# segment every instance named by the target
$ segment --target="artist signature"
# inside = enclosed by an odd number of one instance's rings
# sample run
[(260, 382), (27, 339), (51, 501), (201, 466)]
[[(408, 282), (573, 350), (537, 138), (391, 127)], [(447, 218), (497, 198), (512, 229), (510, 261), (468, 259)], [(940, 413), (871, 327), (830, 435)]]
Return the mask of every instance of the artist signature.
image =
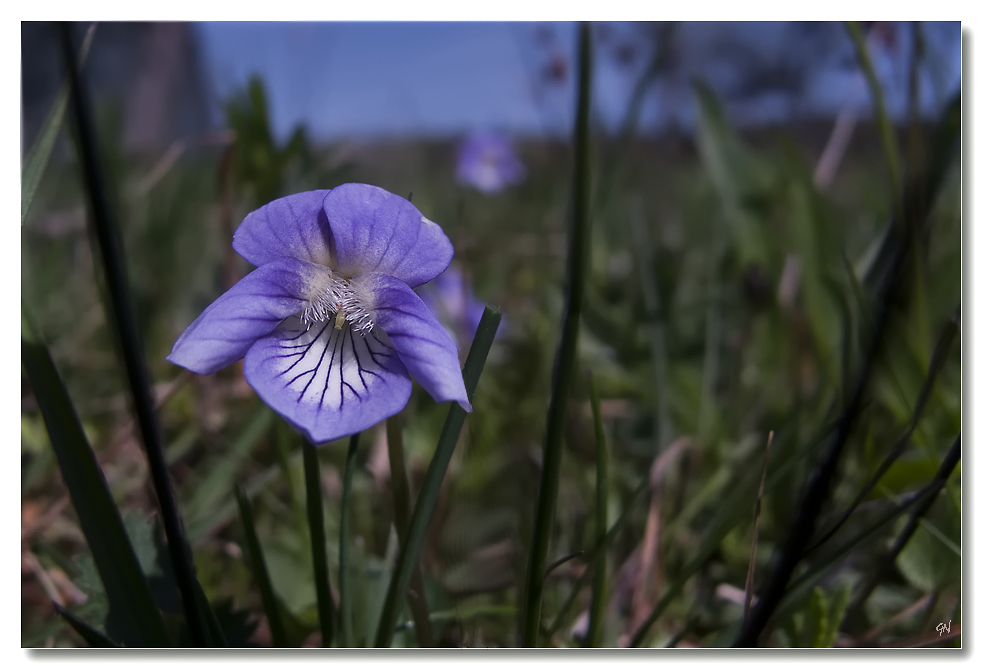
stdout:
[(936, 628), (940, 636), (951, 632), (951, 620), (949, 620), (947, 624), (943, 622), (938, 624)]

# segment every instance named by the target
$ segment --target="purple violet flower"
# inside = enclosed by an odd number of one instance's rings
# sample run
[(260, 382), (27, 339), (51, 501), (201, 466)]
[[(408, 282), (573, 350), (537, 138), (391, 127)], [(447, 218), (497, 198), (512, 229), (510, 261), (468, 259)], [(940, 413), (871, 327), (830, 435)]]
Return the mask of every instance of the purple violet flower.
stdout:
[(524, 179), (526, 170), (515, 154), (513, 146), (506, 136), (493, 132), (476, 132), (466, 137), (459, 147), (456, 177), (458, 182), (471, 186), (487, 194), (496, 193), (513, 184), (518, 183)]
[(374, 186), (347, 183), (332, 189), (306, 192), (278, 199), (249, 214), (233, 235), (233, 249), (257, 268), (215, 301), (181, 334), (167, 360), (197, 373), (210, 374), (244, 357), (244, 376), (263, 400), (316, 444), (359, 432), (400, 411), (408, 401), (414, 377), (437, 402), (454, 400), (470, 412), (455, 344), (413, 289), (445, 271), (454, 254), (452, 244), (437, 224), (424, 217), (409, 201)]

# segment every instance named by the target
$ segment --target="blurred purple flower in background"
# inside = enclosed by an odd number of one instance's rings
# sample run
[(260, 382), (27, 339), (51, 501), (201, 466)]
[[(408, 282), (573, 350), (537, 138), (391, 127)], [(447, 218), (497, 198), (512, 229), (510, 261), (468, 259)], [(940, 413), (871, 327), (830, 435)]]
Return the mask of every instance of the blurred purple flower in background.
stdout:
[(471, 186), (487, 194), (496, 193), (511, 185), (521, 182), (525, 178), (526, 170), (515, 154), (513, 144), (505, 135), (487, 130), (470, 134), (461, 143), (458, 149), (458, 156), (456, 178), (459, 183)]
[(454, 341), (412, 289), (433, 279), (447, 268), (455, 252), (444, 232), (405, 199), (368, 184), (346, 184), (330, 190), (310, 191), (275, 200), (248, 215), (234, 234), (233, 249), (257, 267), (211, 305), (181, 334), (167, 360), (200, 374), (211, 374), (245, 356), (245, 377), (262, 399), (313, 442), (325, 442), (358, 432), (402, 410), (410, 395), (413, 376), (438, 402), (454, 400), (470, 411)]
[(475, 334), (483, 313), (485, 305), (476, 299), (466, 284), (462, 273), (456, 266), (450, 266), (447, 270), (420, 290), (420, 296), (426, 304), (448, 331), (459, 347), (469, 345)]

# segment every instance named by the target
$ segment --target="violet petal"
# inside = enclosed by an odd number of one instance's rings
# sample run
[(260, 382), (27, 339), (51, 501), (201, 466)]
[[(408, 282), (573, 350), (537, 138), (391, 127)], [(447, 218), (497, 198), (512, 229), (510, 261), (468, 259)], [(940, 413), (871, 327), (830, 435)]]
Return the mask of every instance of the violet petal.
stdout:
[(467, 411), (471, 411), (463, 381), (457, 350), (451, 338), (419, 296), (404, 283), (385, 274), (372, 273), (355, 277), (353, 281), (359, 285), (359, 290), (373, 293), (375, 322), (387, 335), (403, 363), (415, 379), (438, 402), (455, 400)]
[(377, 328), (363, 335), (355, 332), (350, 326), (335, 328), (336, 318), (332, 316), (328, 321), (307, 326), (300, 318), (291, 317), (267, 337), (260, 339), (245, 355), (245, 377), (265, 402), (315, 443), (325, 442), (361, 431), (400, 411), (408, 401), (412, 385), (409, 375), (385, 334)]
[(317, 190), (300, 193), (275, 200), (247, 215), (234, 234), (233, 247), (237, 253), (254, 265), (259, 266), (279, 257), (291, 257), (313, 263), (330, 266), (334, 257), (334, 245), (323, 209), (323, 201), (330, 190)]
[(379, 272), (398, 278), (413, 288), (432, 279), (447, 268), (453, 256), (453, 246), (438, 224), (428, 220), (407, 200), (377, 187), (364, 184), (344, 184), (331, 190), (324, 199), (324, 207), (334, 239), (337, 256), (337, 268), (344, 275), (351, 276), (371, 272)]
[(250, 273), (208, 307), (180, 336), (166, 360), (200, 374), (210, 374), (242, 358), (256, 340), (271, 332), (287, 317), (303, 310), (309, 286), (316, 275), (316, 267), (290, 258), (282, 258), (267, 263)]

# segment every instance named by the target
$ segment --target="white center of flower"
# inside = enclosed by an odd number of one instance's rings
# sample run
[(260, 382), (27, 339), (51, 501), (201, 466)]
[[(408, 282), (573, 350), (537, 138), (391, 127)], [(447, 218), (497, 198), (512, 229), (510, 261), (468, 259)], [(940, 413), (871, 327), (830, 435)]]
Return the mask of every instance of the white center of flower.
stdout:
[(335, 328), (340, 330), (346, 323), (350, 323), (351, 329), (360, 334), (365, 334), (371, 331), (374, 326), (370, 307), (357, 292), (350, 280), (327, 268), (324, 279), (308, 302), (307, 306), (300, 315), (301, 319), (307, 326), (328, 321), (331, 317), (335, 317)]

